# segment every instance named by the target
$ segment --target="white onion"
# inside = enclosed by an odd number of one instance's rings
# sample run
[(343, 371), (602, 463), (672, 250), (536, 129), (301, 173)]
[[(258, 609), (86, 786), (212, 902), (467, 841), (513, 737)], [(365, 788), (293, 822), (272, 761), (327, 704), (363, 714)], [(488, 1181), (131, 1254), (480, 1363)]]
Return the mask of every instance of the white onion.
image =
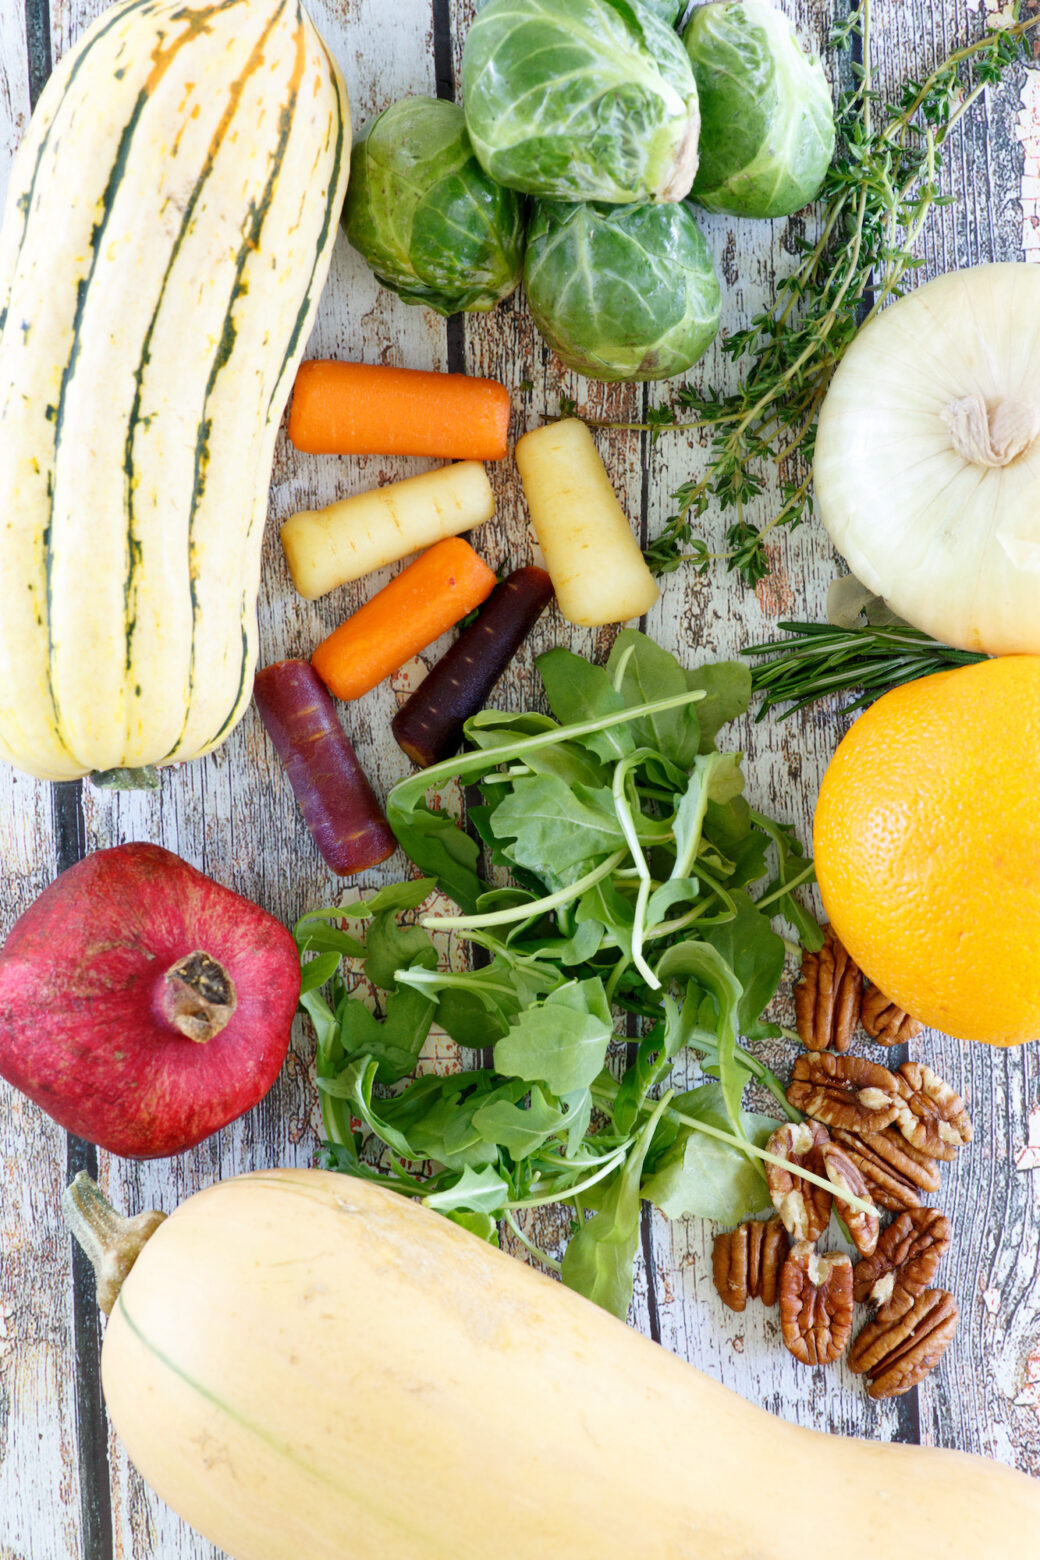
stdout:
[(822, 522), (857, 577), (907, 621), (954, 646), (992, 653), (1040, 653), (1040, 284), (1040, 266), (1008, 262), (963, 269), (933, 280), (883, 310), (856, 338), (834, 376), (820, 416), (813, 475)]

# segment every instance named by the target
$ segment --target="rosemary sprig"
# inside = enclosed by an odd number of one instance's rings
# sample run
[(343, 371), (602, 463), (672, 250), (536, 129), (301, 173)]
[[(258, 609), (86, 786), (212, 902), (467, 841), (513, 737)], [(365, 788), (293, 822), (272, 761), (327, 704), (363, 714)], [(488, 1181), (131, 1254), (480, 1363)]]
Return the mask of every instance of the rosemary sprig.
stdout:
[(757, 720), (781, 704), (790, 704), (782, 719), (822, 697), (862, 690), (859, 697), (846, 706), (849, 711), (862, 708), (896, 686), (937, 672), (986, 660), (982, 654), (954, 649), (909, 626), (872, 626), (843, 629), (819, 623), (783, 622), (777, 626), (790, 637), (744, 648), (743, 656), (773, 658), (761, 660), (752, 668), (752, 687), (762, 697)]
[[(862, 0), (832, 36), (834, 46), (850, 48), (858, 38), (862, 63), (852, 62), (854, 87), (838, 107), (839, 152), (820, 192), (820, 232), (816, 241), (800, 240), (801, 261), (793, 275), (780, 281), (777, 305), (722, 341), (723, 351), (747, 367), (735, 391), (681, 389), (671, 404), (654, 410), (646, 422), (602, 425), (647, 430), (655, 440), (665, 431), (711, 430), (711, 448), (704, 474), (685, 483), (673, 495), (677, 509), (645, 553), (654, 572), (669, 573), (688, 561), (702, 574), (717, 557), (752, 586), (770, 572), (766, 538), (777, 526), (798, 526), (811, 510), (811, 469), (817, 416), (833, 372), (861, 326), (901, 291), (908, 272), (923, 264), (913, 250), (933, 209), (952, 201), (938, 192), (942, 146), (981, 94), (1023, 56), (1025, 39), (1040, 17), (1012, 21), (953, 51), (925, 79), (905, 82), (896, 102), (885, 102), (874, 86), (871, 47), (871, 0)], [(693, 533), (693, 525), (713, 504), (733, 514), (721, 553)], [(773, 469), (780, 475), (781, 507), (768, 523), (758, 528), (745, 514), (747, 503), (768, 489)]]

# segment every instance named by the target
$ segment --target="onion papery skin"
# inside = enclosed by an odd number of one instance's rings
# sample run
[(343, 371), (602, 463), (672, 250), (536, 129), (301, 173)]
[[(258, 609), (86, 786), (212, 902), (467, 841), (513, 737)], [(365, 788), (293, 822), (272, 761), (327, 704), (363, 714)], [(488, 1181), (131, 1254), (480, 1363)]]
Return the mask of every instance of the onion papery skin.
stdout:
[[(822, 409), (816, 441), (814, 476), (819, 517), (854, 574), (905, 620), (951, 646), (993, 654), (1040, 653), (1040, 438), (1029, 438), (1027, 429), (1040, 426), (1040, 266), (1003, 262), (955, 271), (929, 282), (883, 310), (856, 338), (835, 374)], [(950, 424), (952, 407), (978, 398), (998, 433), (1011, 412), (1023, 422), (1025, 448), (1005, 465), (983, 465), (959, 453)]]

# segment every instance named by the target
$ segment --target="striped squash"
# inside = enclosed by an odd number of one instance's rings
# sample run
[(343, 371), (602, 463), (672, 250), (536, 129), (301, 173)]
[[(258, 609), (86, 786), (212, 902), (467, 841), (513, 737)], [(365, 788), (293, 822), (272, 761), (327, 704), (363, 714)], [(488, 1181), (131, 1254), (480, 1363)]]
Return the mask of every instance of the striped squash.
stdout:
[(97, 771), (182, 761), (205, 753), (226, 738), (249, 702), (255, 653), (260, 554), (275, 436), (327, 272), (349, 169), (350, 115), (341, 73), (298, 0), (121, 0), (96, 21), (48, 82), (14, 165), (0, 242), (0, 756), (42, 778), (62, 780)]

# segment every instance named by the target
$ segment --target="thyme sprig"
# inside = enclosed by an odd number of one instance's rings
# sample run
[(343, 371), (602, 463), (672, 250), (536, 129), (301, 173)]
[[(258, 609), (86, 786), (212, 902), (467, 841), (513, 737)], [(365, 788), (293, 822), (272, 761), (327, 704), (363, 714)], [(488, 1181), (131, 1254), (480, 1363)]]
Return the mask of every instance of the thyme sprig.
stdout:
[(789, 705), (781, 719), (821, 698), (859, 690), (859, 696), (845, 707), (848, 711), (863, 708), (894, 687), (927, 675), (986, 660), (980, 653), (954, 649), (907, 625), (840, 628), (821, 623), (783, 622), (777, 626), (790, 637), (744, 648), (741, 654), (758, 659), (752, 670), (752, 687), (761, 697), (757, 720), (784, 703)]
[[(871, 41), (871, 0), (863, 0), (831, 35), (834, 46), (851, 49), (857, 39), (861, 61), (852, 61), (853, 87), (838, 107), (838, 154), (821, 189), (819, 237), (799, 240), (800, 262), (793, 275), (779, 281), (777, 305), (722, 341), (725, 354), (746, 367), (735, 391), (681, 389), (671, 404), (652, 411), (645, 422), (601, 425), (648, 430), (655, 441), (664, 431), (711, 431), (710, 455), (703, 474), (681, 485), (673, 496), (677, 509), (645, 553), (653, 572), (668, 573), (689, 562), (702, 574), (718, 558), (752, 586), (770, 572), (766, 538), (779, 526), (797, 527), (810, 513), (813, 452), (817, 417), (833, 372), (861, 326), (902, 291), (907, 274), (923, 263), (914, 250), (932, 210), (953, 201), (938, 191), (942, 147), (982, 93), (1023, 56), (1026, 37), (1040, 18), (1012, 19), (950, 53), (927, 77), (905, 81), (896, 102), (886, 101), (874, 86)], [(721, 553), (694, 534), (694, 524), (713, 504), (732, 515)], [(779, 474), (781, 506), (763, 527), (753, 524), (745, 507), (772, 485), (772, 472)]]

